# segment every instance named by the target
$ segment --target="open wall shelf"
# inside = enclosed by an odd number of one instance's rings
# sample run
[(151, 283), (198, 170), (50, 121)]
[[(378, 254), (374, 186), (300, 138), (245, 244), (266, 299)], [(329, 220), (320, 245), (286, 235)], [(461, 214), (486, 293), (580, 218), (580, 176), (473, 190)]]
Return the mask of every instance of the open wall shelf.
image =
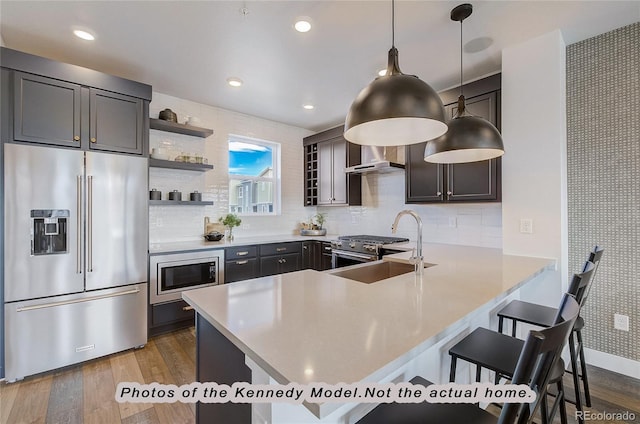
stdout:
[(176, 133), (205, 138), (213, 134), (213, 130), (211, 129), (203, 128), (185, 124), (181, 124), (159, 119), (150, 118), (150, 128), (168, 132)]

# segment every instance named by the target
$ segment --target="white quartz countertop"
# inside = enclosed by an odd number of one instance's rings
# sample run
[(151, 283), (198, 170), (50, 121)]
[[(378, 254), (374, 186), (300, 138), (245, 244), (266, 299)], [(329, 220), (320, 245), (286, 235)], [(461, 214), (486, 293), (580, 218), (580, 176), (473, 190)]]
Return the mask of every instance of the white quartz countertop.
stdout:
[[(501, 250), (485, 248), (439, 244), (424, 244), (423, 251), (425, 262), (435, 265), (425, 269), (421, 280), (413, 272), (370, 284), (365, 284), (333, 275), (329, 272), (306, 270), (184, 292), (182, 297), (200, 314), (280, 384), (322, 382), (335, 385), (340, 382), (377, 381), (381, 369), (431, 338), (435, 339), (449, 327), (492, 300), (503, 297), (545, 270), (555, 267), (555, 261), (551, 259), (503, 255)], [(389, 256), (388, 260), (407, 261), (410, 251)]]
[(175, 252), (201, 250), (210, 250), (238, 246), (253, 245), (285, 242), (314, 240), (327, 241), (337, 239), (338, 235), (314, 236), (303, 236), (295, 234), (281, 234), (277, 235), (251, 236), (236, 237), (230, 242), (225, 238), (218, 242), (208, 242), (203, 239), (201, 240), (170, 242), (154, 243), (150, 243), (149, 248), (149, 254), (155, 254), (173, 253)]

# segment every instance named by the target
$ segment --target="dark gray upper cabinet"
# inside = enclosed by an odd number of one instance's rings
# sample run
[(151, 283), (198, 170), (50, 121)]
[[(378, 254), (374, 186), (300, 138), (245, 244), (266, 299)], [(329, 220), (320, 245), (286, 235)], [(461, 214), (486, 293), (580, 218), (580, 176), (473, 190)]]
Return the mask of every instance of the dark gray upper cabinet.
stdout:
[(37, 143), (91, 150), (96, 150), (139, 155), (145, 154), (148, 141), (148, 104), (151, 98), (151, 86), (98, 72), (93, 70), (59, 62), (2, 47), (0, 53), (3, 71), (2, 79), (11, 81), (5, 97), (12, 99), (8, 102), (10, 110), (2, 115), (5, 141)]
[(90, 149), (136, 154), (142, 154), (144, 126), (143, 113), (143, 101), (137, 98), (95, 89), (90, 89), (90, 124), (89, 131)]
[[(406, 150), (406, 203), (459, 202), (492, 202), (501, 200), (501, 158), (477, 162), (454, 164), (439, 164), (427, 163), (423, 159), (426, 142), (409, 146)], [(472, 114), (486, 119), (500, 130), (500, 75), (499, 74), (463, 86), (467, 110)], [(452, 119), (457, 111), (457, 98), (460, 91), (458, 87), (441, 94), (445, 108), (447, 118)]]
[(81, 86), (40, 76), (33, 75), (20, 72), (14, 72), (14, 126), (13, 137), (15, 141), (33, 142), (75, 147), (80, 147), (81, 137)]
[(305, 148), (305, 206), (318, 205), (361, 205), (361, 175), (345, 175), (345, 168), (360, 163), (361, 153), (360, 146), (347, 142), (343, 136), (343, 127), (342, 125), (308, 137), (303, 140)]

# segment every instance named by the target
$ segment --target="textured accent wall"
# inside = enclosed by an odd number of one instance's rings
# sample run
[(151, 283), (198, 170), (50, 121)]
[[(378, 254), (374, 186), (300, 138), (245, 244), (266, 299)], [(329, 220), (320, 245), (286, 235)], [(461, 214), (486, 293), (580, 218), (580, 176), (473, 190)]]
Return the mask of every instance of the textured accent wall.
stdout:
[[(589, 249), (596, 243), (604, 246), (606, 250), (584, 311), (586, 347), (640, 362), (640, 242), (640, 23), (636, 23), (568, 46), (567, 53), (568, 206), (569, 210), (569, 270), (578, 270), (586, 259)], [(630, 316), (630, 332), (613, 329), (613, 313), (620, 313)]]

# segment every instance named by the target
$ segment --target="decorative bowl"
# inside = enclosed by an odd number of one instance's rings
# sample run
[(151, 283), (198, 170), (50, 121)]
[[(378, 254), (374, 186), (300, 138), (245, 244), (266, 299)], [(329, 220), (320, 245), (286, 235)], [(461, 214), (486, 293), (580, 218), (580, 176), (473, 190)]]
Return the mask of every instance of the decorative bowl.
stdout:
[(207, 241), (220, 241), (224, 236), (224, 234), (216, 231), (214, 231), (204, 235), (204, 237), (206, 240)]
[(301, 229), (300, 231), (300, 235), (305, 236), (322, 236), (326, 235), (327, 230), (325, 229), (315, 229), (317, 230), (309, 229)]

